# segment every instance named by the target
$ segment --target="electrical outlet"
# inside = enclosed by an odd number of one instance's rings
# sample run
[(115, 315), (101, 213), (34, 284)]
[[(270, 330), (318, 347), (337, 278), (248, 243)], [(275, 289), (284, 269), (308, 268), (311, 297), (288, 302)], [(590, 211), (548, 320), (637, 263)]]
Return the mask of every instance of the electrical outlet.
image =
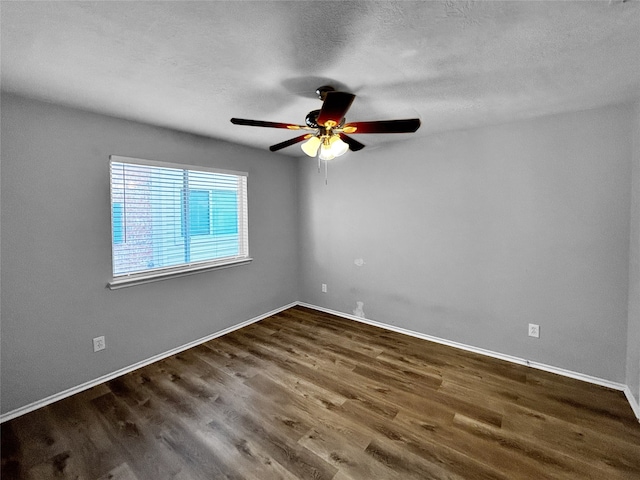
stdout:
[(101, 351), (99, 350), (104, 350), (106, 347), (105, 337), (103, 336), (98, 336), (100, 337), (93, 338), (93, 342), (94, 352)]
[(322, 283), (321, 288), (323, 293), (327, 293), (327, 284)]
[(540, 329), (539, 325), (535, 324), (529, 324), (528, 327), (528, 334), (530, 337), (539, 338), (539, 329)]

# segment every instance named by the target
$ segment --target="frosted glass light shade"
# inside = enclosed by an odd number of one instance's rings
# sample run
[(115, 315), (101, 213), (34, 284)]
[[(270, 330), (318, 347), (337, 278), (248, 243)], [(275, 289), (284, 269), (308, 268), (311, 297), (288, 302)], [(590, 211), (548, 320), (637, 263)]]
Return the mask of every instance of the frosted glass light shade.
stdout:
[(324, 143), (323, 143), (320, 149), (320, 151), (319, 158), (323, 160), (331, 160), (335, 158), (335, 156), (332, 151), (331, 146), (330, 144)]
[(320, 138), (313, 136), (308, 140), (301, 145), (301, 148), (305, 154), (311, 157), (315, 157), (320, 146), (321, 142)]
[(343, 141), (338, 135), (336, 135), (330, 139), (331, 147), (331, 151), (334, 157), (338, 157), (342, 155), (347, 152), (349, 148), (348, 144)]

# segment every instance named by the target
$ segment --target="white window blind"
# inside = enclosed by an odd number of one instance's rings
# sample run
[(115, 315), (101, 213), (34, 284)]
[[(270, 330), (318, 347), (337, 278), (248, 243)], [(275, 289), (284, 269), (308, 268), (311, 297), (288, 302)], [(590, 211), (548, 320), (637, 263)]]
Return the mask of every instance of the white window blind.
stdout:
[(125, 157), (110, 156), (113, 281), (108, 284), (112, 288), (151, 281), (167, 277), (195, 273), (199, 271), (230, 266), (250, 261), (248, 245), (247, 198), (247, 173), (184, 165), (156, 162)]

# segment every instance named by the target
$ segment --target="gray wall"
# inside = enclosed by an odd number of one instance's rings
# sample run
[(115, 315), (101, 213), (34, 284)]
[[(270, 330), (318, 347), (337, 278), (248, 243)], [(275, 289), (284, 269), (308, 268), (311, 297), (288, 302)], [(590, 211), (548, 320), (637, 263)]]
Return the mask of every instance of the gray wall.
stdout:
[(627, 351), (627, 368), (626, 383), (630, 388), (638, 404), (640, 404), (640, 101), (635, 106), (635, 115), (633, 120), (634, 132), (633, 172), (632, 179), (631, 228), (629, 286), (629, 302), (628, 306), (629, 316)]
[[(445, 133), (418, 139), (407, 138), (395, 144), (346, 155), (330, 163), (328, 186), (313, 161), (301, 163), (299, 176), (302, 301), (351, 314), (360, 300), (367, 318), (430, 335), (532, 360), (621, 383), (625, 381), (629, 263), (631, 167), (634, 109), (629, 104), (478, 129)], [(538, 340), (527, 337), (527, 323), (540, 324), (541, 336)], [(321, 283), (328, 284), (328, 294), (321, 293)], [(353, 262), (360, 257), (366, 262), (360, 267)], [(366, 135), (357, 138), (367, 144)]]
[[(2, 412), (7, 412), (254, 317), (298, 299), (296, 160), (205, 138), (175, 132), (34, 101), (10, 95), (2, 95), (1, 236)], [(111, 277), (110, 215), (108, 155), (112, 154), (238, 170), (249, 172), (249, 201), (250, 251), (255, 260), (248, 265), (113, 291), (104, 287)], [(106, 335), (107, 350), (92, 352), (92, 337)]]

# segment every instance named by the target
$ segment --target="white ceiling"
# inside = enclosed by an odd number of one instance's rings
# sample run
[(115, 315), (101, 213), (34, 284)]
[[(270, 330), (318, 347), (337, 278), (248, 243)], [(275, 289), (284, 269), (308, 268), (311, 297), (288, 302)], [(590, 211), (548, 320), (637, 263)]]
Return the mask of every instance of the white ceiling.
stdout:
[[(52, 102), (264, 148), (297, 135), (289, 131), (231, 125), (231, 116), (303, 124), (306, 113), (321, 106), (313, 91), (326, 82), (358, 95), (346, 119), (356, 121), (420, 117), (423, 125), (416, 134), (360, 135), (356, 138), (370, 148), (381, 147), (386, 142), (440, 131), (499, 123), (558, 112), (584, 109), (640, 98), (640, 0), (600, 1), (350, 1), (346, 2), (266, 1), (139, 1), (1, 2), (1, 89)], [(303, 154), (295, 145), (281, 152), (296, 155)]]

